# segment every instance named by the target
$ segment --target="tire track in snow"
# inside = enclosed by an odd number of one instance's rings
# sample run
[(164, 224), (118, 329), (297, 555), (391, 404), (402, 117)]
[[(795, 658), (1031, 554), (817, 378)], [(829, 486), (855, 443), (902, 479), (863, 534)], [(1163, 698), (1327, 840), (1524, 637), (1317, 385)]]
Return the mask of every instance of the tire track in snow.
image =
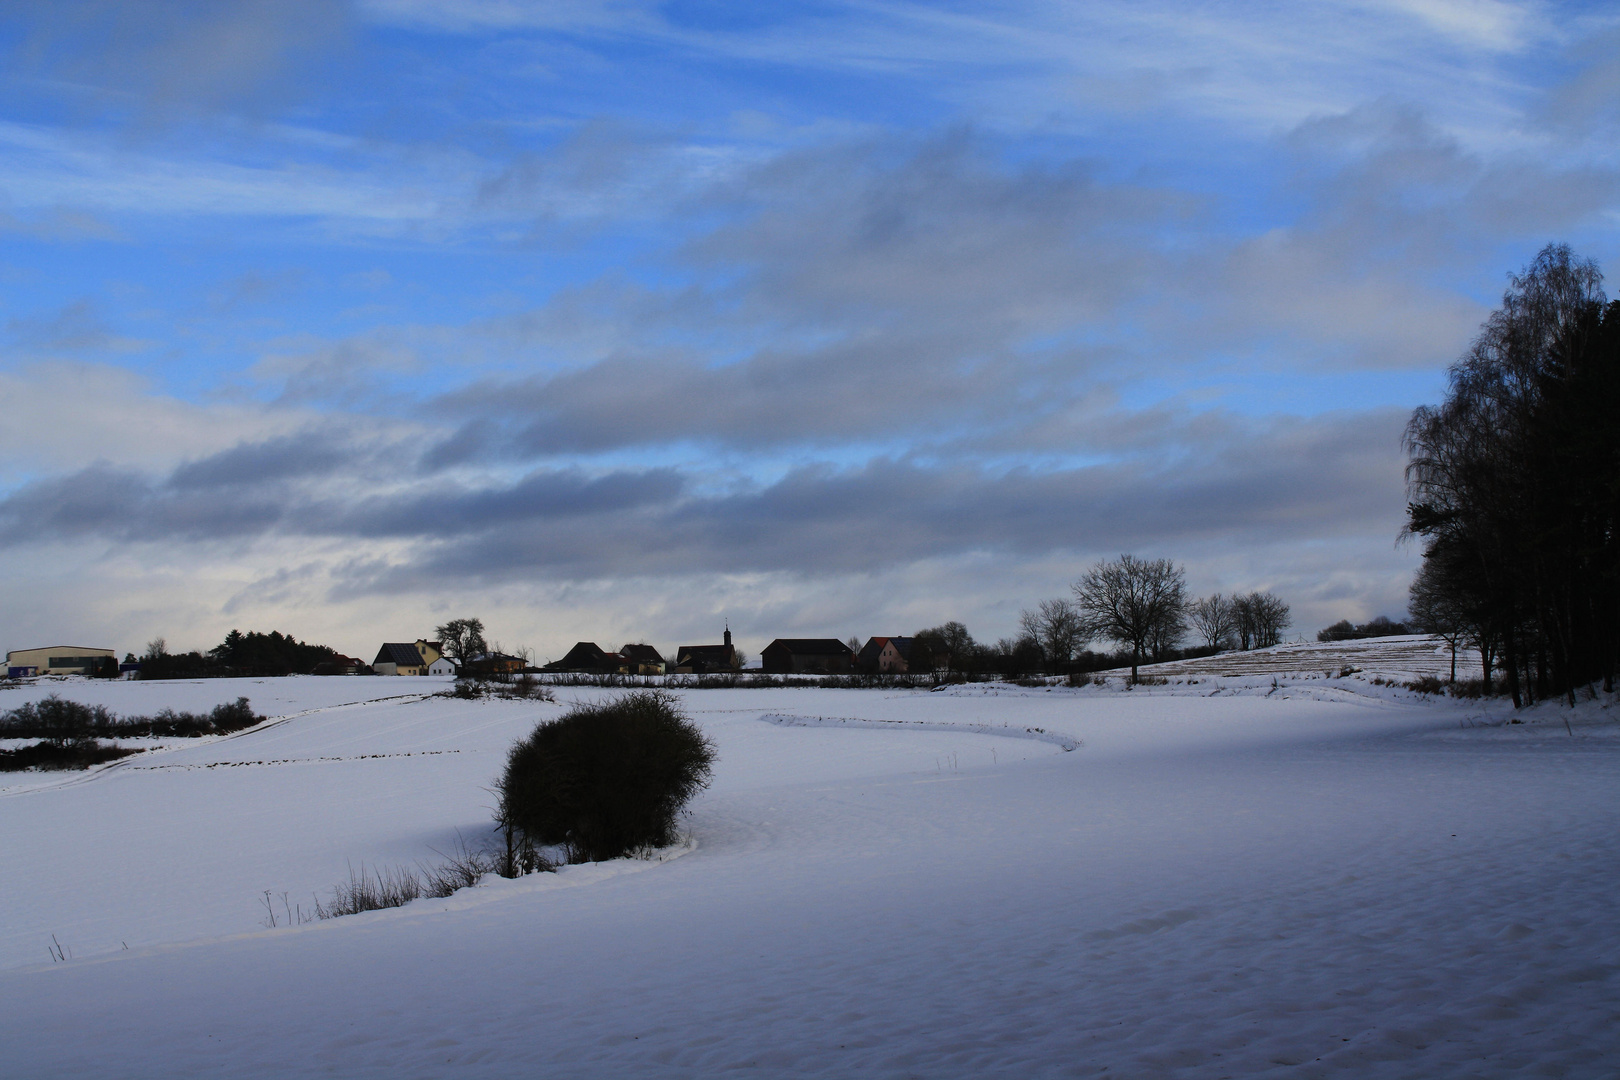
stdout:
[(901, 720), (878, 720), (856, 717), (807, 716), (781, 713), (767, 713), (760, 716), (760, 721), (786, 727), (852, 727), (876, 730), (902, 730), (976, 734), (1032, 740), (1057, 746), (1065, 753), (1084, 746), (1083, 740), (1039, 727), (1015, 728), (1009, 725), (996, 726), (991, 724)]
[(129, 765), (130, 771), (181, 770), (187, 771), (220, 768), (229, 768), (353, 761), (420, 756), (429, 756), (462, 753), (460, 749), (430, 750), (298, 758), (273, 759), (253, 761), (221, 761), (202, 763), (182, 763), (158, 765)]

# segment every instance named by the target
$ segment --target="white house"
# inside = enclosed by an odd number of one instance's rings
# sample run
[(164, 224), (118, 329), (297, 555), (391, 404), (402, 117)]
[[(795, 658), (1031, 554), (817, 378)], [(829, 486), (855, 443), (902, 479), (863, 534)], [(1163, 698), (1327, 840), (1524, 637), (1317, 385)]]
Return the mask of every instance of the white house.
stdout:
[(441, 656), (428, 665), (428, 675), (453, 675), (457, 673), (455, 664), (447, 657)]

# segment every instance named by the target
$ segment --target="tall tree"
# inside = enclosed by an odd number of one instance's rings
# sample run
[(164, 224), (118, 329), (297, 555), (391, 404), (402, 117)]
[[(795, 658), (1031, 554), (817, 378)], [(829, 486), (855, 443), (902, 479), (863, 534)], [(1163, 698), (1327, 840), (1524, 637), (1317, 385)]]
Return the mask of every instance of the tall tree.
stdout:
[(1600, 676), (1611, 688), (1620, 642), (1615, 622), (1620, 590), (1620, 424), (1620, 304), (1607, 304), (1596, 264), (1575, 258), (1566, 245), (1550, 245), (1511, 283), (1500, 308), (1489, 317), (1466, 353), (1450, 370), (1446, 401), (1414, 411), (1405, 436), (1409, 506), (1405, 534), (1424, 537), (1426, 563), (1440, 568), (1434, 578), (1477, 620), (1482, 640), (1497, 645), (1508, 691), (1517, 706), (1558, 693), (1573, 704), (1575, 687)]
[(1283, 632), (1291, 623), (1291, 611), (1288, 605), (1272, 593), (1255, 591), (1232, 599), (1235, 628), (1241, 650), (1270, 647), (1279, 643)]
[(1071, 586), (1088, 637), (1106, 637), (1132, 648), (1131, 677), (1133, 684), (1138, 681), (1140, 660), (1156, 644), (1167, 640), (1181, 624), (1185, 601), (1184, 572), (1167, 559), (1145, 560), (1126, 553), (1117, 560), (1099, 562)]
[(1040, 601), (1036, 609), (1021, 611), (1020, 626), (1024, 635), (1038, 643), (1048, 668), (1065, 671), (1075, 651), (1087, 640), (1084, 618), (1074, 603), (1066, 599), (1057, 598)]
[(1219, 592), (1191, 603), (1188, 612), (1193, 629), (1211, 650), (1217, 650), (1229, 646), (1236, 629), (1236, 619), (1233, 603)]
[(439, 638), (442, 652), (453, 660), (460, 669), (468, 661), (490, 651), (484, 637), (484, 626), (479, 618), (458, 618), (436, 627), (435, 632)]
[(914, 656), (923, 659), (923, 669), (932, 670), (942, 667), (951, 672), (964, 671), (972, 657), (975, 647), (975, 641), (963, 623), (953, 620), (938, 626), (918, 631), (914, 636), (913, 648)]

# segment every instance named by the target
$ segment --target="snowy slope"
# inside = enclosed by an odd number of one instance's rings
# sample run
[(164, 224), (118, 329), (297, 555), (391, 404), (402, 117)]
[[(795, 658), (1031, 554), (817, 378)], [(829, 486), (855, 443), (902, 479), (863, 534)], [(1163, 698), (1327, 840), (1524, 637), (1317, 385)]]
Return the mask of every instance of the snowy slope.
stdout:
[[(890, 1076), (1613, 1075), (1620, 1056), (1620, 933), (1612, 916), (1620, 849), (1620, 741), (1605, 711), (1590, 705), (1567, 733), (1560, 720), (1499, 727), (1501, 707), (1427, 701), (1342, 679), (1281, 686), (1257, 677), (1123, 691), (965, 687), (942, 693), (806, 690), (686, 692), (684, 701), (721, 747), (716, 782), (688, 819), (697, 849), (669, 862), (578, 867), (378, 913), (292, 928), (262, 929), (264, 888), (300, 900), (344, 877), (349, 862), (409, 863), (487, 826), (488, 787), (511, 740), (563, 705), (408, 699), (361, 704), (344, 685), (397, 690), (400, 680), (266, 680), (286, 721), (250, 733), (137, 756), (96, 776), (0, 792), (0, 996), (7, 1076), (513, 1076)], [(182, 707), (204, 707), (240, 691), (220, 684), (183, 688)], [(44, 949), (53, 933), (81, 959), (52, 965)], [(151, 694), (154, 684), (112, 684), (100, 692)]]

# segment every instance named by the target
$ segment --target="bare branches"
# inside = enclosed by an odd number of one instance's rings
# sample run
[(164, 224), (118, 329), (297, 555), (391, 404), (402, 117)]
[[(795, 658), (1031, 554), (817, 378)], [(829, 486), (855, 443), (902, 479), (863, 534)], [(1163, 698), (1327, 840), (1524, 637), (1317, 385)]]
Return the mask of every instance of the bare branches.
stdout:
[(1620, 409), (1620, 305), (1606, 305), (1596, 264), (1575, 258), (1565, 245), (1550, 245), (1519, 275), (1462, 358), (1451, 367), (1449, 393), (1441, 405), (1416, 409), (1406, 429), (1408, 521), (1402, 535), (1425, 537), (1425, 569), (1413, 586), (1413, 611), (1437, 627), (1467, 624), (1466, 636), (1480, 646), (1487, 688), (1496, 647), (1516, 705), (1561, 692), (1572, 702), (1575, 686), (1600, 676), (1610, 685), (1620, 649), (1616, 620), (1620, 574), (1620, 492), (1613, 481), (1620, 440), (1614, 416)]
[(1132, 681), (1136, 681), (1141, 657), (1150, 651), (1159, 652), (1174, 645), (1184, 632), (1185, 588), (1183, 571), (1167, 559), (1143, 560), (1126, 553), (1117, 560), (1098, 563), (1072, 586), (1087, 637), (1106, 637), (1129, 646), (1132, 651)]
[(1064, 671), (1077, 649), (1089, 639), (1082, 613), (1074, 603), (1062, 598), (1041, 601), (1036, 609), (1020, 612), (1020, 627), (1024, 635), (1037, 643), (1050, 670)]
[(1237, 630), (1237, 619), (1234, 601), (1216, 593), (1192, 603), (1188, 609), (1188, 616), (1194, 631), (1211, 650), (1218, 650), (1230, 647)]

